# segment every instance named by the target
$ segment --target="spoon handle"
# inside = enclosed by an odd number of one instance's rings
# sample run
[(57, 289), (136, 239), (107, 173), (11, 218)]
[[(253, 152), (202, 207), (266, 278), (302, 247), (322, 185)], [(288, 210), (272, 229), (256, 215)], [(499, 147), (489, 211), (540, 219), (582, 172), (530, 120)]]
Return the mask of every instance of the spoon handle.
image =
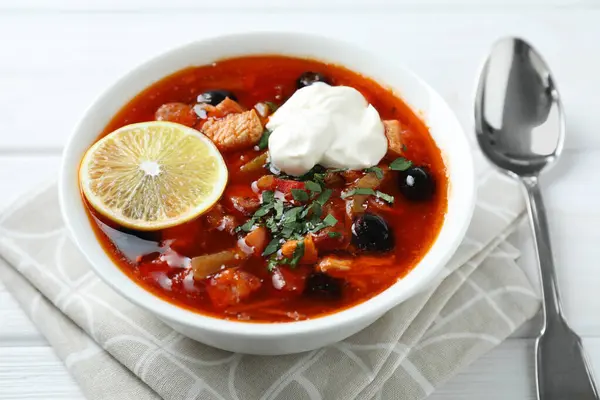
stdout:
[(527, 191), (528, 204), (539, 267), (542, 285), (543, 311), (543, 325), (541, 334), (536, 343), (536, 354), (537, 394), (539, 400), (598, 400), (599, 397), (591, 370), (585, 356), (581, 340), (568, 326), (562, 315), (550, 240), (545, 208), (542, 198), (537, 177), (527, 177), (522, 179)]

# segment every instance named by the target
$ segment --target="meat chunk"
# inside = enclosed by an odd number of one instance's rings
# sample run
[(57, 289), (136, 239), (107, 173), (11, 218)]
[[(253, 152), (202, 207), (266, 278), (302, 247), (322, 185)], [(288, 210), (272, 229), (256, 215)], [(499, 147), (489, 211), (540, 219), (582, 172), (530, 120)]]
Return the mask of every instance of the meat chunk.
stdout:
[(205, 214), (205, 219), (207, 223), (207, 227), (209, 231), (212, 230), (224, 231), (232, 235), (238, 223), (234, 216), (227, 214), (222, 205), (221, 204), (217, 204)]
[(216, 106), (216, 110), (223, 116), (230, 114), (234, 114), (241, 113), (245, 111), (243, 107), (239, 103), (227, 97)]
[(181, 124), (192, 128), (196, 123), (198, 117), (191, 106), (187, 104), (173, 102), (175, 103), (166, 103), (159, 107), (155, 113), (156, 120), (173, 122)]
[(257, 143), (261, 138), (263, 131), (263, 126), (255, 110), (250, 110), (245, 112), (236, 114), (230, 114), (221, 119), (211, 119), (205, 122), (202, 128), (203, 133), (213, 141), (219, 150), (224, 151), (236, 150), (249, 147)]
[(385, 132), (388, 142), (388, 155), (392, 156), (397, 157), (401, 155), (403, 151), (403, 145), (401, 137), (401, 123), (397, 120), (387, 120), (383, 121)]
[(320, 260), (316, 267), (316, 270), (323, 273), (331, 273), (333, 269), (333, 271), (347, 271), (351, 269), (353, 264), (352, 259), (346, 259), (335, 256), (328, 256)]
[(245, 216), (250, 216), (254, 214), (260, 207), (260, 200), (255, 196), (230, 196), (227, 200), (231, 201), (231, 206)]
[(212, 277), (206, 286), (207, 293), (215, 307), (222, 308), (238, 304), (250, 296), (251, 294), (259, 289), (261, 285), (260, 279), (252, 274), (238, 269), (227, 269), (218, 273)]

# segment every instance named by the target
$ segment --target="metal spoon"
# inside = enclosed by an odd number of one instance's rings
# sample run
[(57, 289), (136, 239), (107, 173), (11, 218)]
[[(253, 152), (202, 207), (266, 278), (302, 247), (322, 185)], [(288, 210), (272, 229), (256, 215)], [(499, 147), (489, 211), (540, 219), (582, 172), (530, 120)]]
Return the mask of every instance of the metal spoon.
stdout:
[(538, 53), (525, 41), (515, 38), (505, 38), (495, 44), (482, 70), (475, 100), (475, 120), (477, 139), (482, 150), (489, 160), (506, 173), (522, 182), (527, 194), (528, 206), (542, 282), (543, 312), (543, 326), (536, 342), (537, 397), (544, 400), (578, 400), (599, 399), (590, 368), (585, 356), (580, 337), (571, 330), (563, 317), (558, 291), (545, 211), (538, 180), (540, 173), (556, 161), (563, 148), (565, 125), (561, 102), (549, 69)]

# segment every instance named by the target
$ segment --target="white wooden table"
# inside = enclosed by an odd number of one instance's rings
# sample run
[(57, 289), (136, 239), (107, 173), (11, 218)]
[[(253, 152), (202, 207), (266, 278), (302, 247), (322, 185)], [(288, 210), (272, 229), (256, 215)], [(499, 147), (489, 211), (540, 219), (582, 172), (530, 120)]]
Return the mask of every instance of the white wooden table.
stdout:
[[(600, 219), (600, 95), (600, 55), (597, 50), (600, 37), (600, 3), (594, 0), (327, 0), (218, 0), (132, 0), (0, 0), (0, 208), (27, 190), (56, 175), (62, 146), (75, 123), (95, 97), (122, 73), (166, 48), (210, 34), (249, 30), (300, 30), (340, 37), (380, 51), (390, 52), (436, 87), (456, 111), (466, 127), (470, 126), (471, 97), (477, 69), (493, 40), (506, 34), (526, 37), (542, 52), (554, 71), (566, 108), (569, 123), (566, 150), (560, 163), (544, 181), (564, 309), (573, 327), (581, 334), (596, 370), (600, 375)], [(50, 347), (0, 283), (0, 399), (79, 399), (83, 396)], [(536, 329), (535, 320), (431, 395), (433, 399), (535, 399), (532, 348)], [(526, 226), (510, 239), (524, 251), (520, 263), (534, 280), (536, 275), (529, 231)]]

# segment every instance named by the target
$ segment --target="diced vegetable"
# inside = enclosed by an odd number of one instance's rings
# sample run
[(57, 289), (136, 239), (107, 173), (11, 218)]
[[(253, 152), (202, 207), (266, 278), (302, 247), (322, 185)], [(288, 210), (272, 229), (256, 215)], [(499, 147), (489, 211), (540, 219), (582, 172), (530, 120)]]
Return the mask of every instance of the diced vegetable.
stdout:
[(265, 249), (269, 241), (269, 232), (264, 226), (260, 226), (247, 234), (244, 240), (246, 245), (253, 249), (253, 254), (256, 256), (260, 256)]
[(237, 269), (228, 269), (218, 273), (212, 277), (206, 286), (206, 290), (214, 306), (218, 308), (223, 308), (238, 304), (249, 297), (251, 294), (259, 289), (261, 285), (260, 279), (250, 273)]
[(311, 268), (306, 266), (299, 266), (293, 269), (284, 266), (273, 268), (272, 275), (272, 284), (274, 289), (283, 293), (290, 294), (290, 293), (301, 294), (304, 290), (306, 277), (311, 273)]
[(403, 145), (401, 135), (402, 128), (400, 122), (397, 120), (387, 120), (383, 122), (385, 134), (388, 141), (388, 156), (396, 157), (400, 156), (403, 152)]
[[(318, 258), (318, 252), (313, 239), (312, 235), (308, 234), (302, 241), (304, 249), (303, 253), (300, 257), (297, 263), (300, 264), (313, 264), (317, 262)], [(294, 240), (290, 240), (282, 245), (281, 250), (282, 256), (288, 258), (292, 258), (296, 255), (296, 251), (299, 245), (300, 241)]]
[(260, 116), (261, 118), (265, 118), (269, 116), (272, 112), (271, 108), (267, 102), (260, 102), (256, 104), (255, 104), (254, 108)]
[(240, 263), (244, 258), (245, 256), (237, 250), (227, 250), (216, 253), (203, 255), (192, 258), (191, 263), (194, 279), (198, 280), (203, 279), (222, 270), (222, 269), (233, 266)]
[(273, 190), (275, 186), (275, 177), (272, 175), (264, 175), (257, 180), (256, 185), (258, 189), (263, 190)]
[(291, 197), (293, 190), (300, 190), (305, 192), (306, 188), (304, 182), (292, 180), (276, 178), (275, 176), (271, 175), (266, 175), (257, 180), (257, 187), (262, 190), (277, 190)]
[(240, 173), (249, 174), (260, 172), (264, 172), (264, 166), (267, 162), (268, 158), (268, 153), (269, 152), (265, 151), (245, 164), (240, 167)]
[[(372, 172), (369, 172), (359, 179), (354, 186), (354, 188), (361, 189), (376, 189), (380, 185), (382, 180), (378, 178), (376, 173)], [(356, 214), (363, 213), (365, 210), (364, 205), (368, 198), (369, 198), (369, 194), (357, 194), (353, 196), (352, 207), (352, 212)]]

